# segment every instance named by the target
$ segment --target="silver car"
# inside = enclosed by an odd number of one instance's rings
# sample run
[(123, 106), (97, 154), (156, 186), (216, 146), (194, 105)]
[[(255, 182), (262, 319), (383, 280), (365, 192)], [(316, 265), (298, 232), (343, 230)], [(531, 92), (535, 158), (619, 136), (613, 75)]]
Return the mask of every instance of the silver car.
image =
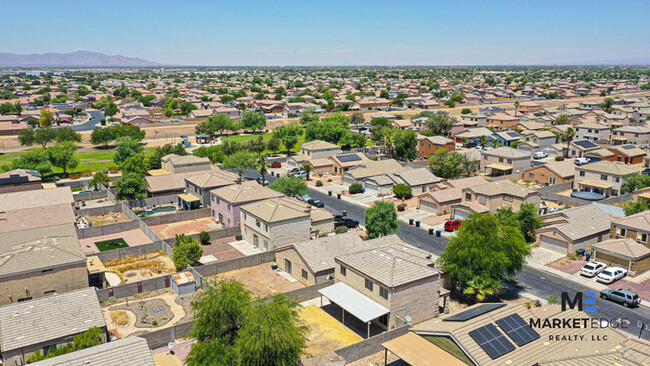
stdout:
[(606, 289), (601, 292), (600, 297), (607, 300), (607, 299), (618, 302), (622, 303), (624, 307), (635, 307), (640, 305), (641, 301), (640, 297), (635, 293), (631, 291), (623, 289)]

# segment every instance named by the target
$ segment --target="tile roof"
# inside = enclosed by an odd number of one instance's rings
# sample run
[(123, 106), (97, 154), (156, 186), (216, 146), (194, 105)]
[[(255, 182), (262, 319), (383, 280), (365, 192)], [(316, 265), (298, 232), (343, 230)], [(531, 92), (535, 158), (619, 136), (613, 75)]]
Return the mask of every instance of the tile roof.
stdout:
[(470, 190), (475, 193), (490, 196), (496, 196), (506, 194), (517, 197), (524, 198), (529, 195), (538, 193), (536, 190), (530, 189), (516, 184), (509, 180), (502, 180), (482, 184), (470, 187), (467, 187), (463, 190)]
[(600, 161), (598, 162), (592, 163), (576, 167), (576, 170), (582, 170), (600, 173), (604, 173), (614, 175), (622, 176), (626, 176), (631, 174), (638, 173), (638, 170), (629, 167), (622, 163), (619, 163), (607, 161)]
[(490, 156), (494, 156), (515, 159), (529, 158), (531, 157), (530, 153), (527, 153), (520, 150), (514, 149), (510, 147), (505, 146), (494, 149), (483, 151), (482, 154)]
[(400, 163), (393, 159), (389, 159), (385, 160), (373, 161), (358, 162), (358, 166), (351, 169), (342, 174), (351, 175), (355, 180), (373, 176), (378, 175), (392, 173), (405, 170), (405, 169)]
[(121, 366), (125, 365), (134, 366), (156, 366), (151, 352), (145, 339), (135, 336), (131, 336), (125, 338), (56, 357), (43, 360), (32, 364), (34, 366), (85, 366), (90, 365), (113, 366)]
[(106, 323), (94, 288), (90, 287), (73, 291), (7, 305), (0, 307), (0, 345), (3, 352), (9, 351), (78, 334), (86, 331), (92, 327), (106, 327)]
[(539, 229), (538, 234), (547, 231), (557, 230), (571, 240), (577, 240), (599, 233), (609, 232), (612, 217), (601, 209), (593, 205), (585, 205), (568, 209), (549, 215), (542, 216), (542, 220), (548, 217), (555, 217), (559, 216), (565, 219), (557, 224)]
[(618, 219), (612, 222), (613, 224), (627, 227), (647, 232), (650, 232), (650, 211), (644, 211), (639, 213), (626, 217)]
[(567, 159), (562, 161), (555, 161), (545, 164), (528, 169), (527, 172), (536, 169), (541, 168), (545, 168), (563, 178), (571, 177), (575, 175), (575, 163), (571, 160)]
[(252, 216), (256, 217), (263, 221), (268, 223), (277, 222), (305, 217), (310, 217), (311, 211), (311, 206), (294, 198), (284, 197), (279, 198), (272, 198), (258, 201), (241, 206), (240, 209), (246, 212)]
[(598, 243), (592, 244), (593, 248), (601, 249), (633, 259), (641, 259), (647, 256), (650, 256), (650, 249), (644, 245), (637, 242), (631, 238), (624, 238), (620, 239), (611, 239)]
[(213, 188), (235, 184), (235, 182), (238, 178), (237, 174), (232, 173), (227, 171), (219, 170), (210, 170), (194, 175), (186, 177), (185, 180), (199, 187), (204, 188)]
[(191, 177), (201, 173), (193, 172), (185, 172), (183, 173), (179, 173), (162, 175), (150, 176), (146, 176), (145, 179), (149, 188), (149, 191), (153, 193), (159, 192), (179, 190), (183, 190), (185, 187), (185, 178)]
[(318, 140), (314, 140), (309, 142), (304, 143), (301, 145), (301, 149), (312, 151), (325, 150), (340, 148), (338, 145), (326, 141)]
[(66, 203), (70, 205), (75, 202), (70, 187), (60, 187), (55, 189), (39, 190), (32, 190), (0, 194), (0, 211), (6, 211), (19, 210), (29, 208), (42, 207)]
[(243, 203), (284, 196), (284, 194), (273, 190), (267, 187), (263, 187), (254, 181), (246, 181), (241, 184), (236, 184), (212, 190), (209, 192), (231, 203)]
[(335, 263), (334, 258), (341, 255), (378, 247), (378, 242), (371, 240), (364, 241), (356, 233), (350, 232), (348, 233), (333, 235), (288, 245), (275, 249), (281, 251), (293, 248), (296, 250), (311, 270), (315, 273), (334, 268)]
[(193, 155), (185, 155), (181, 156), (174, 154), (169, 154), (162, 157), (160, 161), (165, 162), (169, 161), (174, 166), (180, 166), (198, 164), (210, 164), (209, 158), (205, 157), (201, 157)]

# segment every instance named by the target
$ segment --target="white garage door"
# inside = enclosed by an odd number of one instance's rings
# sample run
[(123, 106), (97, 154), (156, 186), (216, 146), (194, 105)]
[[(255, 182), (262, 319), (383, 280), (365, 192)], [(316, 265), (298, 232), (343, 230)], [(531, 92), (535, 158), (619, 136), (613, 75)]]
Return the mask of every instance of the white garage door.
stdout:
[(379, 194), (380, 193), (380, 189), (378, 185), (376, 183), (367, 181), (364, 183), (364, 187), (367, 193)]
[(533, 150), (532, 149), (531, 147), (523, 146), (518, 146), (517, 149), (523, 152), (529, 153)]
[(421, 201), (421, 209), (424, 211), (432, 213), (437, 214), (437, 204), (425, 201)]
[(563, 254), (567, 254), (568, 249), (567, 248), (567, 243), (563, 241), (553, 238), (547, 236), (541, 235), (540, 238), (540, 243), (541, 247)]
[(458, 210), (454, 210), (454, 218), (456, 219), (465, 220), (469, 218), (469, 214), (463, 211)]
[(297, 164), (295, 160), (290, 159), (287, 161), (287, 165), (289, 169), (292, 169), (297, 167)]

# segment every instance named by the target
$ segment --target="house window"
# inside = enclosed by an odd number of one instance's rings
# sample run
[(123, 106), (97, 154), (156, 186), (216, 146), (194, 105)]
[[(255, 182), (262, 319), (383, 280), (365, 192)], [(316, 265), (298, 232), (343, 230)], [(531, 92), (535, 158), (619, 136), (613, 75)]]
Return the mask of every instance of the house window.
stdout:
[(220, 198), (218, 197), (216, 197), (216, 203), (219, 204), (220, 204)]
[(579, 174), (579, 176), (584, 177), (585, 176), (585, 172), (584, 171), (580, 171)]
[(637, 241), (640, 242), (646, 243), (647, 242), (647, 238), (648, 234), (646, 233), (639, 233), (641, 232), (637, 233)]
[(488, 158), (487, 155), (484, 155), (483, 160), (486, 160), (487, 162)]
[(268, 226), (266, 223), (264, 226), (265, 231), (269, 232), (268, 231)]
[(624, 228), (617, 227), (616, 230), (616, 235), (619, 236), (625, 236), (626, 234), (626, 229)]
[(229, 212), (231, 209), (231, 205), (229, 204), (227, 204), (227, 208)]
[(52, 269), (44, 269), (46, 270), (41, 270), (41, 273), (51, 272), (54, 270)]
[(606, 181), (608, 176), (604, 174), (601, 174), (600, 178), (601, 180), (605, 180)]
[(471, 201), (472, 197), (471, 193), (466, 193), (465, 196), (466, 201)]
[(365, 279), (365, 288), (369, 290), (369, 291), (373, 291), (373, 282), (370, 280), (369, 279)]
[(503, 158), (498, 158), (498, 161), (502, 163), (504, 160)]
[(211, 212), (213, 217), (216, 216), (215, 210), (211, 210)]
[(256, 218), (256, 225), (257, 227), (261, 227), (261, 223), (259, 219), (258, 221)]
[(388, 299), (388, 290), (385, 288), (381, 286), (379, 286), (380, 290), (380, 296), (385, 299)]
[(347, 269), (345, 268), (347, 267), (341, 266), (340, 267), (340, 272), (342, 276), (346, 276)]
[(535, 174), (533, 173), (529, 173), (529, 177), (530, 179), (534, 179), (535, 178)]
[(556, 184), (556, 178), (554, 177), (550, 177), (549, 180), (549, 184), (552, 185)]
[(486, 203), (486, 196), (481, 195), (480, 197), (479, 195), (479, 203), (483, 205), (487, 204)]
[(50, 291), (45, 291), (44, 294), (51, 294), (56, 292), (56, 290), (48, 290)]
[(507, 163), (510, 164), (512, 164), (512, 159), (507, 159)]
[(308, 272), (304, 269), (302, 269), (301, 274), (304, 279), (308, 279)]
[(615, 177), (614, 179), (616, 183), (619, 183), (620, 181), (620, 177)]

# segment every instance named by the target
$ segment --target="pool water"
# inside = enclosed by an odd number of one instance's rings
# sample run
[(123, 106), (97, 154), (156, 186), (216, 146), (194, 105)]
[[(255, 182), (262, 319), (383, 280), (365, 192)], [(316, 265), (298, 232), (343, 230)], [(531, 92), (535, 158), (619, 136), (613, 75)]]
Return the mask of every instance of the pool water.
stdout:
[(150, 216), (157, 213), (166, 212), (172, 212), (177, 210), (176, 207), (172, 206), (162, 206), (164, 207), (159, 207), (149, 210), (138, 212), (137, 216), (144, 217)]

